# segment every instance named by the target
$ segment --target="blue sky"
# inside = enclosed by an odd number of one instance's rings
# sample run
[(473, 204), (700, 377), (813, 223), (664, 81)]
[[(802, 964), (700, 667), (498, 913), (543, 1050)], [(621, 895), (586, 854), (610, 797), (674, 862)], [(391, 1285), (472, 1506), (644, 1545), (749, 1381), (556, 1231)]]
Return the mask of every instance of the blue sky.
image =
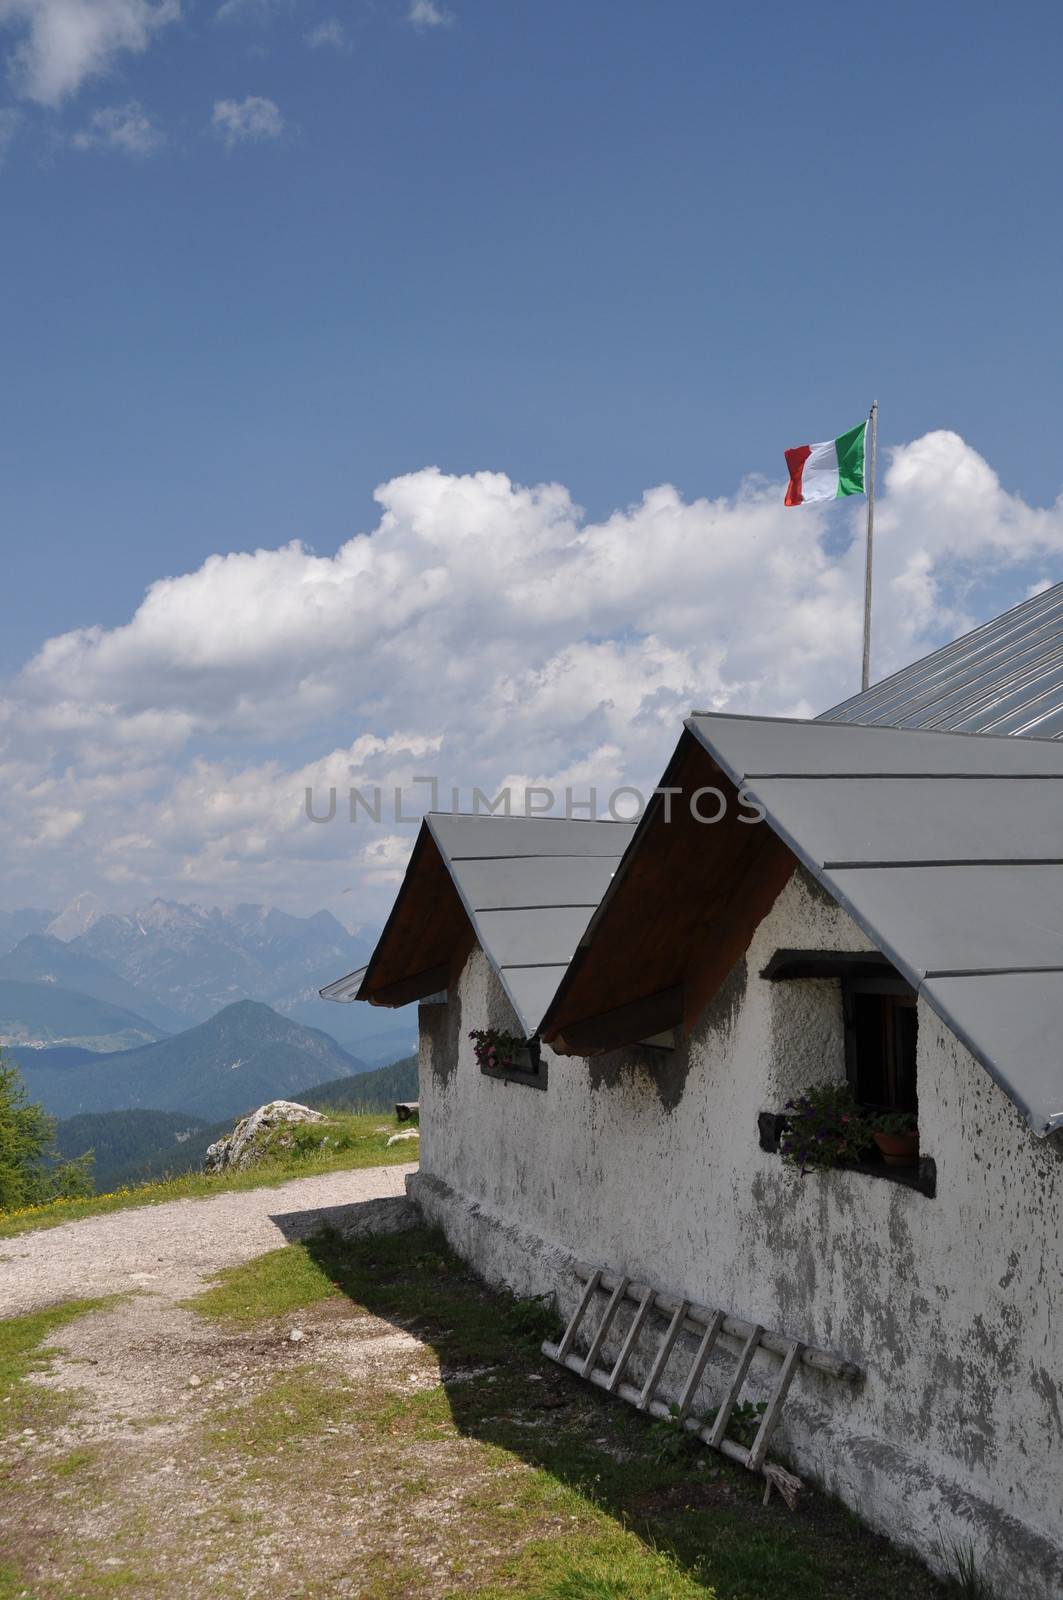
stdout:
[[(209, 558), (303, 541), (325, 559), (379, 520), (373, 489), (435, 465), (445, 475), (506, 474), (513, 484), (558, 483), (587, 515), (540, 555), (547, 565), (658, 484), (672, 484), (684, 506), (727, 499), (733, 513), (778, 490), (784, 447), (850, 427), (878, 395), (885, 471), (896, 448), (928, 492), (897, 491), (906, 520), (883, 570), (883, 668), (1061, 573), (1055, 501), (1063, 482), (1060, 430), (1060, 9), (1047, 5), (750, 6), (327, 0), (0, 0), (3, 262), (0, 464), (8, 606), (0, 649), (20, 740), (40, 729), (40, 706), (78, 701), (115, 629), (120, 644), (149, 584), (197, 572)], [(523, 639), (519, 654), (541, 676), (564, 648), (645, 639), (686, 656), (642, 691), (722, 699), (736, 709), (815, 709), (853, 687), (841, 669), (857, 591), (850, 507), (763, 524), (763, 560), (729, 590), (728, 610), (670, 626), (665, 592), (641, 611), (645, 571), (624, 598)], [(236, 690), (209, 644), (187, 649), (204, 617), (177, 607), (177, 634), (152, 639), (149, 697), (141, 656), (93, 688), (93, 717), (186, 718), (165, 791), (203, 759), (295, 768), (367, 736), (450, 734), (453, 706), (416, 706), (422, 679), (412, 669), (366, 687), (365, 659), (342, 652), (300, 674), (329, 682), (271, 723), (261, 710), (300, 651), (257, 591), (228, 602), (266, 642)], [(734, 618), (776, 580), (782, 612), (813, 574), (826, 612), (763, 670), (735, 663)], [(114, 894), (188, 881), (188, 895), (234, 894), (239, 862), (226, 879), (199, 871), (204, 838), (186, 818), (178, 845)], [(81, 886), (117, 819), (91, 799), (68, 807), (85, 856), (23, 885), (54, 897)], [(492, 774), (548, 769), (546, 753), (503, 738), (481, 756)], [(31, 665), (44, 640), (96, 627), (64, 647), (70, 680)], [(34, 748), (54, 784), (82, 770), (68, 748)], [(498, 610), (542, 571), (519, 563), (498, 574)], [(915, 625), (888, 630), (906, 612), (921, 560), (933, 574)], [(965, 545), (964, 526), (983, 509), (986, 462), (998, 519)], [(574, 734), (550, 771), (616, 741)], [(650, 572), (688, 613), (682, 562)], [(802, 573), (767, 576), (766, 559), (788, 540)], [(595, 704), (552, 709), (559, 726), (585, 729)], [(669, 741), (659, 729), (639, 759), (648, 771)], [(285, 899), (293, 879), (263, 875), (260, 891)], [(424, 510), (403, 502), (411, 539), (422, 539)], [(952, 449), (903, 455), (924, 439), (956, 438)], [(711, 518), (689, 540), (737, 536)], [(407, 582), (425, 572), (409, 545)]]

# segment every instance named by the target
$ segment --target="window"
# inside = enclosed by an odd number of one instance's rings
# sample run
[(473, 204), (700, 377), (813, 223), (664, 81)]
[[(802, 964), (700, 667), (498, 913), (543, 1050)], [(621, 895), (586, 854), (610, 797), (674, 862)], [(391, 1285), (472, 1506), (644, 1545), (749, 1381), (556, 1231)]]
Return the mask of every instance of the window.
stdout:
[(902, 980), (852, 977), (843, 981), (843, 999), (846, 1034), (846, 1060), (848, 1077), (857, 1103), (870, 1110), (918, 1112), (916, 1071), (917, 1049), (917, 1007), (915, 994)]
[(470, 1036), (474, 1043), (474, 1051), (481, 1074), (507, 1082), (543, 1089), (547, 1088), (547, 1062), (542, 1059), (539, 1037), (523, 1039), (506, 1031), (491, 1028), (471, 1031)]
[[(917, 1057), (917, 995), (885, 957), (872, 952), (838, 952), (792, 949), (777, 949), (760, 974), (772, 983), (800, 982), (806, 979), (834, 979), (840, 982), (845, 1030), (845, 1060), (848, 1081), (857, 1104), (869, 1112), (897, 1112), (918, 1115)], [(877, 1146), (864, 1152), (860, 1161), (846, 1164), (852, 1170), (904, 1184), (931, 1198), (936, 1194), (937, 1174), (933, 1157), (920, 1155), (918, 1166), (890, 1165)], [(760, 1149), (776, 1154), (790, 1121), (785, 1111), (772, 1110), (758, 1114)]]

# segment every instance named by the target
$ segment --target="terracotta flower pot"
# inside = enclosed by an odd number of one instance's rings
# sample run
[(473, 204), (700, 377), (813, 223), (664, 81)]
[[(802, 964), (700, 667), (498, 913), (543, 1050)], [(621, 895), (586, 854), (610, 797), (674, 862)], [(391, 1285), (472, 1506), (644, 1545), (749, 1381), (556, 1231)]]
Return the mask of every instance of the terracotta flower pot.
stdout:
[(897, 1135), (875, 1132), (873, 1136), (876, 1144), (881, 1152), (886, 1164), (897, 1166), (915, 1166), (919, 1161), (919, 1134), (915, 1132)]

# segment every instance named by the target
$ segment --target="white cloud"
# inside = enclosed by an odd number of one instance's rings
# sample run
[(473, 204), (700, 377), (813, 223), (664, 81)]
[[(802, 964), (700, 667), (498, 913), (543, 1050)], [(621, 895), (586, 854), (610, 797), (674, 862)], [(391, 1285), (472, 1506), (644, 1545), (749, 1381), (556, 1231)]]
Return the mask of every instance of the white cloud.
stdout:
[(72, 136), (71, 143), (74, 148), (83, 151), (101, 148), (117, 150), (129, 155), (144, 156), (151, 154), (164, 143), (164, 136), (139, 102), (131, 101), (125, 105), (102, 108), (93, 113), (86, 127)]
[(430, 28), (451, 26), (454, 21), (453, 15), (442, 8), (432, 0), (411, 0), (406, 19), (417, 28)]
[(247, 96), (243, 101), (225, 99), (214, 103), (211, 127), (230, 149), (238, 143), (255, 142), (278, 138), (284, 130), (284, 121), (278, 106), (270, 99), (258, 96)]
[(349, 50), (349, 43), (346, 32), (341, 22), (335, 18), (329, 18), (321, 22), (307, 32), (304, 37), (308, 47), (312, 49), (329, 48), (341, 51)]
[[(378, 526), (322, 556), (298, 544), (210, 558), (196, 571), (159, 580), (124, 626), (87, 628), (49, 639), (0, 701), (0, 842), (6, 899), (60, 902), (78, 891), (276, 900), (297, 909), (332, 903), (353, 886), (363, 921), (382, 914), (413, 829), (395, 825), (387, 796), (419, 775), (438, 773), (445, 807), (454, 783), (468, 807), (472, 788), (541, 782), (605, 794), (622, 782), (652, 786), (691, 708), (813, 715), (859, 685), (863, 506), (784, 510), (779, 485), (746, 484), (734, 496), (688, 501), (666, 485), (601, 521), (588, 521), (559, 484), (523, 488), (499, 472), (454, 476), (428, 467), (380, 486)], [(938, 431), (893, 451), (882, 477), (876, 519), (875, 675), (917, 656), (1059, 571), (1063, 552), (1063, 504), (1040, 510), (1005, 492), (988, 464), (956, 435)], [(379, 826), (344, 820), (351, 785), (386, 794)], [(319, 811), (337, 789), (337, 821), (315, 826), (302, 810), (308, 784)], [(838, 558), (826, 555), (823, 533), (848, 526), (853, 542)]]
[(71, 0), (0, 0), (0, 25), (15, 29), (20, 37), (9, 59), (9, 72), (19, 95), (53, 107), (78, 90), (85, 80), (108, 71), (122, 53), (143, 53), (159, 30), (180, 17), (179, 0)]
[(265, 26), (272, 22), (276, 13), (291, 9), (291, 0), (224, 0), (216, 11), (214, 20), (221, 24), (248, 22)]

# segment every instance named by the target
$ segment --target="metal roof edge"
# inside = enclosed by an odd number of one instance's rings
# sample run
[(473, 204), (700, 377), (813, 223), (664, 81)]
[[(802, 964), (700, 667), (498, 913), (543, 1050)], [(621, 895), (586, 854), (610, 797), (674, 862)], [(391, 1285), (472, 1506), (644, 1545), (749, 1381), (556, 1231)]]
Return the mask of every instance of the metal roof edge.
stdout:
[[(881, 723), (865, 723), (844, 721), (830, 722), (825, 713), (816, 717), (804, 718), (710, 711), (692, 711), (682, 725), (689, 728), (696, 719), (712, 719), (826, 728), (856, 728), (869, 732), (879, 731), (896, 735), (951, 737), (961, 740), (988, 739), (1013, 741), (1017, 735), (992, 733), (985, 730), (976, 730), (935, 727), (912, 727)], [(1043, 743), (1058, 748), (1061, 740), (1048, 737), (1023, 734), (1023, 744)]]
[(321, 999), (341, 1003), (351, 1003), (357, 997), (353, 994), (347, 995), (331, 992), (352, 983), (355, 979), (359, 980), (359, 989), (368, 969), (368, 963), (317, 990)]
[(457, 818), (481, 821), (485, 823), (496, 821), (527, 821), (560, 822), (616, 826), (631, 826), (631, 819), (610, 817), (573, 817), (551, 813), (519, 813), (471, 812), (431, 810), (423, 814), (422, 821), (441, 818)]

